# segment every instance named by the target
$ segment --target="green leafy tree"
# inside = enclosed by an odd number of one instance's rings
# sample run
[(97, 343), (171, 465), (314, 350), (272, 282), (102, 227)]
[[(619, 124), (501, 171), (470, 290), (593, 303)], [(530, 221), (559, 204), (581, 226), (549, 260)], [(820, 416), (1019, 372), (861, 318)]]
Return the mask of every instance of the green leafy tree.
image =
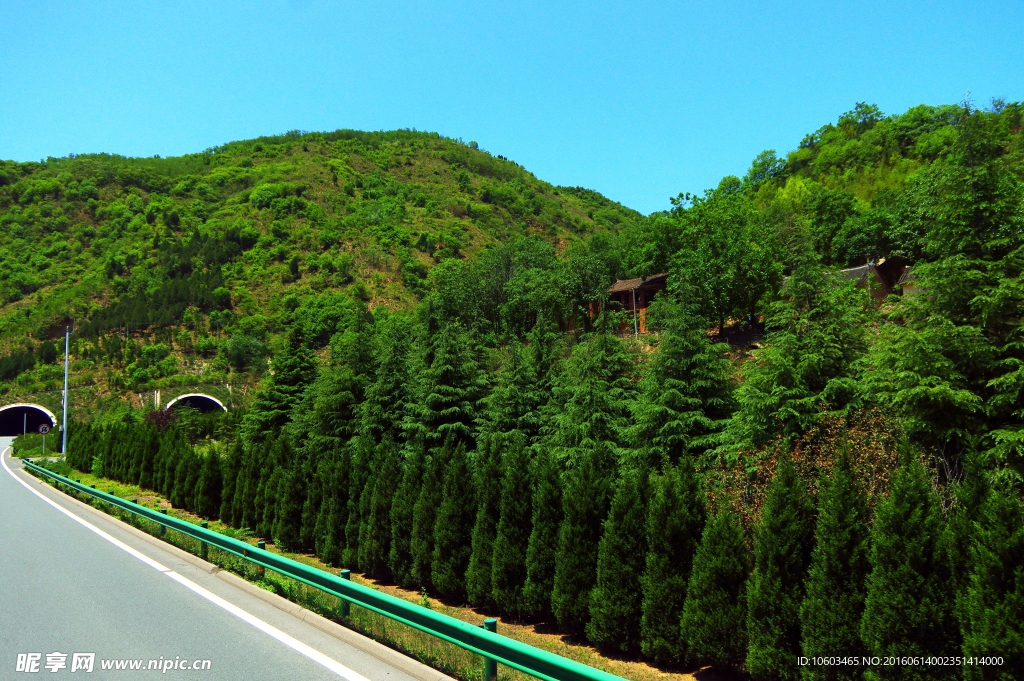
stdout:
[(304, 390), (316, 377), (316, 360), (304, 344), (302, 334), (296, 327), (289, 332), (286, 346), (273, 360), (271, 377), (258, 393), (255, 401), (243, 421), (243, 430), (247, 438), (252, 441), (260, 441), (277, 433), (287, 423), (291, 410), (301, 397)]
[(650, 308), (652, 318), (659, 319), (664, 331), (656, 351), (646, 365), (637, 398), (628, 403), (634, 420), (625, 430), (626, 440), (648, 465), (659, 465), (663, 462), (677, 462), (686, 455), (698, 457), (717, 443), (733, 406), (729, 381), (729, 361), (725, 353), (726, 345), (708, 343), (704, 319), (690, 313), (681, 305), (671, 299), (660, 299)]
[(470, 334), (456, 323), (433, 334), (430, 360), (425, 370), (422, 397), (413, 413), (410, 433), (422, 433), (428, 443), (441, 444), (450, 434), (458, 442), (468, 447), (474, 445), (475, 424), (479, 411), (478, 403), (484, 394), (486, 383), (472, 346)]
[(438, 510), (443, 500), (443, 479), (449, 461), (454, 453), (455, 444), (453, 438), (448, 438), (444, 446), (434, 450), (425, 462), (421, 487), (413, 512), (412, 533), (410, 539), (410, 549), (412, 557), (411, 574), (421, 588), (429, 588), (432, 584), (432, 563), (434, 555), (434, 531)]
[(386, 578), (390, 576), (389, 558), (391, 550), (392, 527), (391, 522), (391, 511), (396, 490), (395, 482), (401, 479), (402, 471), (400, 454), (397, 445), (387, 436), (378, 447), (375, 456), (378, 468), (372, 479), (373, 483), (369, 506), (369, 514), (364, 518), (361, 530), (359, 550), (360, 554), (359, 562), (361, 569), (372, 576)]
[(815, 263), (811, 262), (792, 276), (789, 282), (790, 297), (778, 303), (768, 324), (778, 329), (770, 334), (766, 346), (755, 354), (742, 368), (742, 380), (736, 392), (738, 405), (725, 434), (723, 451), (734, 457), (738, 451), (756, 449), (780, 434), (791, 441), (806, 432), (822, 412), (843, 414), (862, 405), (856, 374), (857, 362), (866, 352), (865, 322), (867, 318), (863, 293), (854, 289), (851, 282), (840, 283), (822, 275)]

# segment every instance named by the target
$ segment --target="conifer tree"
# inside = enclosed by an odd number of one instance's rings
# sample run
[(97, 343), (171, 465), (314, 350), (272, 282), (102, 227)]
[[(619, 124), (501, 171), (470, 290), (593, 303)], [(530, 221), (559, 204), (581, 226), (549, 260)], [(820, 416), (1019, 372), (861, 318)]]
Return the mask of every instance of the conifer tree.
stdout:
[(551, 598), (552, 609), (560, 628), (575, 634), (582, 634), (589, 617), (589, 597), (596, 580), (598, 549), (603, 522), (607, 514), (611, 483), (609, 476), (611, 457), (606, 446), (598, 441), (594, 450), (577, 452), (573, 459), (573, 467), (568, 471), (562, 500), (563, 518), (559, 528), (554, 580)]
[(255, 402), (243, 420), (243, 431), (248, 441), (255, 442), (275, 436), (288, 421), (291, 410), (301, 397), (305, 388), (316, 378), (316, 361), (314, 356), (305, 345), (300, 326), (293, 326), (288, 333), (286, 346), (273, 360), (272, 375), (264, 387), (257, 393)]
[(625, 431), (627, 442), (639, 452), (649, 466), (660, 465), (662, 461), (677, 462), (685, 455), (697, 457), (717, 445), (733, 408), (729, 381), (730, 363), (725, 352), (727, 345), (708, 343), (705, 320), (671, 299), (660, 298), (648, 309), (651, 322), (660, 319), (664, 332), (655, 352), (646, 366), (637, 398), (628, 404), (634, 421)]
[(648, 477), (646, 469), (623, 471), (618, 483), (603, 530), (599, 545), (595, 585), (590, 593), (589, 602), (590, 619), (585, 629), (588, 640), (602, 648), (628, 652), (639, 651), (640, 641), (642, 592), (641, 583), (647, 546), (645, 526)]
[[(822, 481), (814, 547), (806, 585), (806, 595), (800, 611), (803, 655), (809, 657), (829, 657), (840, 651), (859, 660), (865, 653), (860, 636), (860, 622), (864, 607), (865, 583), (869, 569), (869, 532), (865, 494), (857, 485), (853, 477), (849, 452), (843, 452), (837, 461), (830, 479)], [(803, 669), (803, 677), (816, 681), (861, 678), (862, 670), (856, 665), (808, 666)]]
[(301, 464), (296, 463), (286, 468), (282, 466), (281, 476), (276, 497), (276, 508), (272, 534), (274, 543), (287, 550), (296, 550), (301, 548), (300, 541), (303, 503), (305, 496), (305, 482)]
[(447, 438), (445, 446), (433, 450), (424, 465), (423, 480), (413, 512), (412, 534), (410, 540), (410, 548), (412, 556), (412, 577), (421, 588), (431, 587), (432, 565), (434, 553), (434, 530), (438, 509), (442, 501), (443, 477), (454, 446), (453, 438)]
[(499, 520), (502, 462), (503, 438), (496, 436), (485, 436), (477, 452), (474, 470), (477, 512), (471, 539), (471, 553), (466, 576), (466, 590), (469, 604), (478, 607), (492, 605), (492, 567), (494, 548), (494, 541)]
[(331, 463), (329, 467), (329, 482), (317, 522), (317, 554), (327, 563), (334, 566), (342, 566), (342, 555), (345, 545), (344, 531), (347, 523), (347, 496), (349, 487), (348, 482), (350, 463), (347, 447), (331, 453)]
[(499, 502), (499, 517), (493, 546), (492, 569), (492, 593), (494, 601), (500, 611), (520, 618), (526, 611), (524, 591), (527, 574), (527, 550), (531, 532), (532, 484), (529, 454), (522, 436), (513, 435), (503, 453), (500, 497)]
[(234, 497), (232, 503), (232, 524), (237, 527), (255, 528), (256, 514), (255, 496), (259, 483), (260, 470), (259, 459), (259, 450), (255, 445), (242, 445), (242, 461), (238, 478), (236, 481)]
[(223, 468), (223, 484), (218, 517), (227, 524), (238, 527), (239, 522), (235, 520), (233, 509), (236, 486), (242, 467), (243, 453), (242, 442), (240, 438), (236, 438), (230, 449)]
[(531, 529), (526, 550), (526, 581), (523, 588), (524, 607), (536, 617), (542, 618), (553, 614), (551, 600), (554, 583), (559, 529), (563, 519), (561, 482), (558, 467), (550, 450), (541, 445), (533, 462), (533, 478), (535, 482), (532, 498)]
[(627, 405), (633, 391), (630, 375), (632, 364), (623, 342), (606, 330), (610, 323), (603, 315), (598, 324), (599, 331), (574, 348), (572, 354), (564, 363), (562, 374), (556, 379), (553, 389), (553, 411), (547, 440), (558, 460), (569, 460), (577, 450), (593, 450), (599, 445), (611, 452), (618, 446), (621, 431), (627, 423)]
[(310, 453), (307, 448), (304, 459), (303, 474), (306, 484), (305, 498), (303, 502), (299, 534), (299, 545), (305, 550), (315, 549), (318, 535), (317, 521), (320, 517), (321, 508), (324, 502), (324, 495), (328, 477), (328, 470), (326, 458), (320, 456), (309, 458)]
[(220, 455), (214, 450), (202, 457), (202, 462), (196, 486), (195, 499), (196, 513), (202, 517), (216, 519), (219, 513), (223, 484), (223, 478)]
[(814, 511), (803, 482), (798, 476), (792, 461), (788, 457), (781, 460), (771, 483), (754, 535), (754, 568), (748, 589), (748, 642), (747, 669), (755, 679), (781, 679), (795, 681), (801, 674), (795, 660), (800, 654), (800, 607), (804, 597), (804, 582), (813, 546)]
[(412, 572), (412, 550), (411, 546), (414, 512), (423, 477), (425, 451), (422, 438), (410, 447), (403, 466), (401, 481), (395, 493), (390, 511), (391, 531), (391, 543), (389, 555), (389, 566), (395, 582), (405, 588), (412, 588), (417, 584)]
[(443, 480), (441, 502), (437, 511), (434, 530), (434, 551), (431, 568), (431, 579), (434, 586), (443, 597), (458, 600), (464, 599), (466, 595), (465, 577), (471, 554), (471, 536), (476, 515), (474, 486), (464, 445), (460, 443), (455, 449), (446, 467)]
[(509, 347), (509, 354), (499, 373), (497, 385), (488, 397), (483, 430), (499, 434), (522, 433), (530, 445), (539, 439), (542, 422), (541, 408), (550, 396), (544, 392), (540, 382), (540, 372), (531, 359), (531, 352), (518, 341), (512, 341)]
[[(944, 528), (937, 498), (930, 485), (921, 462), (905, 451), (902, 463), (893, 476), (888, 496), (878, 504), (872, 529), (871, 565), (861, 625), (861, 635), (870, 656), (943, 656), (956, 654), (960, 647), (953, 615), (954, 599), (944, 543)], [(867, 670), (867, 678), (933, 679), (954, 677), (957, 670), (920, 664), (897, 667), (872, 667)]]
[(456, 322), (435, 333), (431, 339), (430, 361), (427, 365), (422, 380), (422, 394), (414, 410), (410, 425), (412, 434), (422, 432), (428, 443), (439, 444), (450, 435), (467, 448), (474, 446), (475, 424), (480, 408), (478, 403), (483, 396), (487, 384), (478, 362), (470, 334)]
[(275, 466), (272, 471), (266, 477), (257, 496), (258, 505), (262, 510), (262, 514), (259, 518), (254, 532), (259, 536), (272, 541), (278, 508), (278, 502), (283, 486), (283, 481), (286, 471), (283, 466)]
[(964, 678), (968, 681), (995, 679), (1002, 681), (1024, 678), (1024, 565), (1024, 509), (1019, 501), (1002, 492), (993, 491), (982, 508), (972, 552), (973, 568), (963, 603), (963, 654), (968, 657), (1001, 657), (1004, 663), (998, 666), (980, 665), (964, 665)]
[(407, 319), (393, 314), (379, 321), (373, 343), (374, 354), (377, 359), (376, 364), (375, 380), (366, 387), (365, 398), (360, 406), (361, 431), (378, 442), (387, 432), (397, 443), (402, 437), (402, 421), (407, 403), (410, 399), (411, 379), (408, 369), (409, 349), (412, 343), (412, 330)]
[(396, 488), (400, 483), (402, 475), (400, 454), (397, 446), (388, 434), (385, 439), (377, 448), (376, 457), (378, 469), (373, 477), (373, 488), (370, 499), (369, 511), (364, 523), (366, 530), (360, 539), (360, 566), (367, 574), (380, 578), (390, 577), (389, 561), (392, 533), (390, 514)]
[[(341, 560), (342, 564), (350, 569), (358, 568), (359, 555), (358, 551), (364, 504), (368, 508), (368, 502), (372, 493), (372, 487), (367, 491), (374, 468), (374, 447), (372, 441), (365, 434), (355, 440), (350, 447), (350, 460), (346, 523), (345, 528), (345, 545)], [(362, 498), (367, 494), (366, 500)]]
[(641, 647), (644, 655), (660, 663), (680, 662), (686, 659), (686, 647), (680, 631), (680, 624), (690, 573), (706, 520), (706, 515), (703, 494), (689, 459), (683, 459), (678, 467), (668, 467), (662, 475), (654, 478), (646, 525), (648, 549), (642, 583), (643, 593), (641, 632)]
[(681, 622), (682, 637), (687, 647), (689, 660), (696, 663), (739, 668), (745, 662), (747, 648), (747, 619), (746, 586), (748, 571), (747, 549), (744, 545), (742, 531), (734, 515), (729, 512), (719, 512), (705, 527), (692, 566)]

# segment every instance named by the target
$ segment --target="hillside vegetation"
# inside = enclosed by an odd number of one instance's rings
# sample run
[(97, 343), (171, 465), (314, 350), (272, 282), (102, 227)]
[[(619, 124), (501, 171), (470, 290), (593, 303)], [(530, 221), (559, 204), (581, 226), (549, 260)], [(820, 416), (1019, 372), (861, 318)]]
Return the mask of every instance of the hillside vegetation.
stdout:
[[(282, 178), (242, 189), (221, 209), (240, 213), (220, 237), (166, 237), (171, 213), (196, 231), (199, 183), (166, 200), (172, 212), (135, 215), (150, 266), (108, 259), (85, 315), (75, 361), (105, 361), (123, 385), (152, 384), (174, 349), (193, 343), (202, 364), (261, 376), (252, 403), (224, 419), (181, 411), (115, 410), (71, 431), (68, 465), (157, 490), (179, 505), (345, 568), (515, 619), (548, 623), (611, 654), (641, 657), (666, 668), (731, 667), (758, 679), (1024, 679), (1024, 358), (1024, 141), (1021, 105), (998, 102), (982, 111), (964, 106), (921, 107), (890, 117), (863, 103), (807, 138), (783, 160), (773, 150), (759, 154), (744, 177), (724, 177), (715, 189), (677, 195), (670, 210), (641, 218), (583, 191), (546, 188), (512, 166), (446, 140), (464, 161), (445, 160), (458, 201), (440, 214), (403, 203), (349, 183), (345, 168), (319, 171), (324, 194), (348, 205), (359, 194), (358, 211), (322, 218), (358, 247), (311, 271), (320, 206)], [(646, 311), (649, 336), (622, 334), (631, 317), (606, 301), (613, 278), (668, 272), (667, 288)], [(912, 264), (916, 291), (878, 301), (838, 269), (897, 256)], [(530, 182), (541, 211), (521, 218), (497, 195), (515, 182)], [(403, 222), (366, 219), (384, 204), (433, 226), (402, 237)], [(60, 316), (23, 300), (9, 303), (8, 321), (25, 309), (40, 329)], [(160, 320), (145, 317), (173, 309), (178, 285), (210, 296)], [(519, 174), (501, 184), (492, 176), (469, 175), (473, 158)], [(797, 667), (799, 656), (846, 656), (849, 665)], [(471, 191), (492, 216), (456, 218)], [(116, 324), (141, 330), (148, 320), (145, 342), (136, 334), (122, 350)], [(354, 281), (339, 293), (340, 257), (349, 254)], [(215, 164), (219, 150), (194, 178), (231, 170)], [(11, 374), (39, 372), (11, 354)], [(864, 665), (865, 657), (900, 657), (898, 665)], [(469, 225), (455, 245), (442, 226)], [(995, 663), (931, 663), (951, 655)], [(740, 329), (759, 342), (728, 345)], [(435, 261), (424, 277), (406, 270)], [(384, 271), (365, 260), (375, 248)]]
[(429, 272), (443, 260), (472, 257), (488, 249), (528, 236), (560, 253), (584, 237), (635, 222), (641, 215), (586, 189), (553, 187), (507, 159), (434, 134), (406, 131), (371, 133), (339, 131), (332, 133), (294, 133), (229, 144), (179, 158), (128, 158), (99, 154), (0, 165), (0, 342), (9, 357), (0, 368), (0, 391), (26, 392), (52, 386), (55, 375), (48, 340), (63, 334), (63, 325), (76, 325), (75, 382), (107, 382), (114, 390), (168, 384), (160, 378), (178, 376), (183, 380), (224, 381), (230, 372), (264, 372), (273, 340), (295, 318), (317, 318), (308, 331), (310, 342), (321, 348), (335, 331), (339, 301), (353, 299), (397, 309), (409, 309), (430, 289)]

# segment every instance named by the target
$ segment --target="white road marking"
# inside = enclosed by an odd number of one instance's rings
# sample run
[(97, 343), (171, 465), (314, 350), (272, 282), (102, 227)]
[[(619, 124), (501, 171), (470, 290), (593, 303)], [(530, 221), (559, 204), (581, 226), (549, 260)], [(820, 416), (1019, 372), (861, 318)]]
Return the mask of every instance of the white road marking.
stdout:
[(369, 681), (368, 679), (248, 612), (225, 600), (129, 546), (74, 514), (34, 489), (11, 470), (5, 460), (9, 448), (0, 453), (0, 462), (11, 477), (45, 502), (104, 539), (216, 605), (308, 658), (349, 681)]

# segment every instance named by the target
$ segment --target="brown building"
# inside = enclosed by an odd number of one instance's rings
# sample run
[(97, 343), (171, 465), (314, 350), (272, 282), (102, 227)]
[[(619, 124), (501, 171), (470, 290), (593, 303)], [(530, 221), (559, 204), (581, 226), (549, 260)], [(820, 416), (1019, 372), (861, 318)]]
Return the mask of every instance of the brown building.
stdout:
[(656, 294), (666, 289), (668, 273), (662, 273), (643, 278), (638, 278), (623, 280), (617, 280), (608, 290), (610, 301), (609, 308), (615, 310), (625, 310), (633, 313), (632, 319), (624, 320), (620, 325), (620, 331), (636, 331), (647, 334), (646, 311)]
[(870, 262), (861, 266), (841, 270), (841, 276), (845, 279), (854, 280), (856, 288), (866, 290), (879, 304), (888, 296), (894, 293), (894, 289), (903, 282), (903, 278), (910, 269), (906, 262), (903, 258), (897, 256), (890, 258), (883, 258), (877, 262)]

